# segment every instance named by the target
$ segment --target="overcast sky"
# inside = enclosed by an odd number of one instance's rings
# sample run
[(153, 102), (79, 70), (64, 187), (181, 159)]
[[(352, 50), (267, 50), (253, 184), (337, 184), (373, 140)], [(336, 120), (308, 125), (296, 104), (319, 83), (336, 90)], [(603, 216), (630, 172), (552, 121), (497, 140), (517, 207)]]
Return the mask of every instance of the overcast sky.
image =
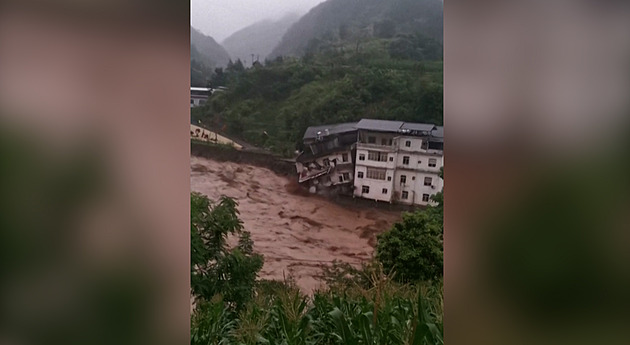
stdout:
[(325, 0), (191, 0), (191, 25), (206, 34), (211, 36), (220, 42), (236, 31), (251, 24), (264, 19), (278, 19), (284, 15), (291, 12), (295, 12), (303, 14)]

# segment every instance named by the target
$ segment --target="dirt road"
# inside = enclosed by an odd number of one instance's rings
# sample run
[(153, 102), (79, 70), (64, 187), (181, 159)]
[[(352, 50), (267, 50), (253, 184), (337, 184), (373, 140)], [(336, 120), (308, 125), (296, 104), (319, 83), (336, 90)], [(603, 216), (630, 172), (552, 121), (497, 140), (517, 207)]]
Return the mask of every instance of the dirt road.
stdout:
[(215, 200), (224, 195), (231, 197), (238, 201), (240, 214), (246, 230), (250, 231), (255, 244), (255, 251), (265, 256), (265, 263), (260, 275), (261, 278), (282, 280), (284, 275), (294, 277), (297, 283), (307, 293), (319, 287), (321, 283), (318, 279), (322, 266), (335, 259), (356, 264), (371, 257), (376, 234), (390, 228), (393, 223), (400, 219), (400, 212), (391, 211), (380, 209), (343, 207), (321, 197), (307, 194), (296, 188), (295, 183), (264, 168), (229, 162), (219, 162), (191, 156), (191, 190), (202, 193)]

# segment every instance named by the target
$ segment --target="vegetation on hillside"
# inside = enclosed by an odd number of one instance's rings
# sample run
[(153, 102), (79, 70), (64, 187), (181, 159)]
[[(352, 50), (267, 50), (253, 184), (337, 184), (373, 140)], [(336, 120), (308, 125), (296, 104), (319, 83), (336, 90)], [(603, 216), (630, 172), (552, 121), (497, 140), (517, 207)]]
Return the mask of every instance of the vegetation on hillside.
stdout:
[(340, 35), (342, 39), (350, 39), (355, 42), (370, 36), (376, 36), (389, 39), (397, 34), (420, 32), (441, 42), (443, 34), (443, 2), (439, 0), (364, 0), (360, 1), (350, 0), (328, 0), (315, 7), (305, 15), (289, 29), (272, 53), (270, 57), (285, 56), (302, 56), (307, 50), (311, 40)]
[(245, 69), (240, 61), (230, 63), (226, 69), (216, 69), (210, 82), (211, 87), (227, 86), (228, 90), (214, 94), (206, 106), (192, 110), (192, 119), (208, 126), (216, 127), (253, 144), (289, 156), (293, 155), (296, 149), (301, 149), (302, 135), (308, 126), (330, 123), (356, 121), (362, 118), (376, 118), (442, 124), (443, 101), (442, 62), (442, 47), (438, 42), (421, 34), (408, 34), (387, 38), (372, 37), (358, 44), (334, 38), (312, 41), (304, 58), (281, 58), (266, 62), (264, 66)]
[[(255, 280), (263, 259), (252, 252), (253, 244), (247, 233), (243, 232), (235, 202), (227, 197), (215, 204), (202, 195), (193, 193), (191, 197), (191, 285), (196, 304), (191, 319), (191, 344), (405, 344), (443, 344), (443, 289), (441, 275), (429, 280), (408, 277), (403, 284), (396, 279), (400, 265), (394, 265), (394, 271), (387, 272), (380, 261), (372, 261), (357, 269), (347, 264), (335, 263), (323, 273), (328, 287), (309, 296), (303, 295), (291, 280), (277, 281)], [(226, 245), (227, 234), (240, 234), (240, 241), (233, 249)], [(430, 208), (417, 214), (433, 212)]]

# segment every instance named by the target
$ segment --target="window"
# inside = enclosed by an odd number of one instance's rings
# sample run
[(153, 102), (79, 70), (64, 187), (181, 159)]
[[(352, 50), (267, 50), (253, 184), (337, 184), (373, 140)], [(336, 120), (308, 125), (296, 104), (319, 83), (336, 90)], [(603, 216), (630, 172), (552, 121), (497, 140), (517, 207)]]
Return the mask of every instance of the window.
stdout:
[(382, 190), (382, 194), (387, 194), (388, 190), (387, 188), (383, 188)]
[(390, 162), (392, 162), (394, 158), (392, 157), (394, 156), (390, 156), (389, 159)]
[(391, 176), (387, 176), (387, 181), (391, 181), (392, 179), (392, 177)]
[(363, 178), (364, 174), (362, 171), (359, 171), (357, 174), (357, 178)]
[(344, 162), (348, 162), (348, 155), (347, 153), (343, 153), (342, 156), (342, 161)]
[(344, 180), (343, 176), (340, 175), (339, 178), (339, 182), (343, 182)]
[(376, 137), (374, 136), (368, 136), (368, 143), (371, 144), (375, 144), (376, 142)]
[(428, 166), (431, 167), (436, 167), (437, 161), (438, 160), (434, 158), (430, 158), (429, 161)]
[(388, 146), (392, 146), (393, 141), (394, 140), (390, 139), (388, 141)]
[(366, 175), (368, 179), (385, 180), (386, 178), (386, 170), (382, 169), (372, 169), (368, 168), (367, 171), (367, 175)]
[(406, 183), (406, 175), (401, 175), (400, 179), (400, 183), (402, 184)]
[(346, 172), (342, 174), (343, 178), (345, 181), (349, 181), (350, 180), (350, 176), (349, 173)]
[(427, 150), (428, 146), (428, 145), (427, 141), (422, 141), (421, 148), (423, 150)]
[(362, 188), (362, 194), (366, 194), (369, 193), (369, 186), (367, 186), (363, 185)]
[(412, 180), (415, 180), (415, 176), (412, 176)]
[(409, 165), (409, 163), (410, 157), (408, 156), (403, 156), (403, 165)]
[(408, 199), (409, 194), (408, 191), (403, 191), (401, 197), (402, 195), (402, 199)]
[(323, 161), (324, 166), (330, 166), (330, 162), (328, 158), (325, 158)]
[(405, 144), (406, 147), (411, 147), (411, 141), (406, 141)]
[(359, 160), (362, 161), (366, 160), (365, 159), (365, 155), (364, 154), (360, 154), (359, 156)]
[(381, 144), (382, 146), (386, 146), (387, 144), (387, 139), (383, 138), (381, 140)]
[(429, 200), (429, 196), (430, 198), (429, 194), (423, 194), (422, 197), (422, 201), (424, 202), (428, 202)]
[(425, 177), (424, 180), (424, 185), (427, 186), (431, 186), (432, 182), (432, 178), (430, 177)]
[(387, 160), (387, 153), (378, 152), (374, 151), (369, 151), (368, 154), (368, 160), (373, 161), (386, 162)]

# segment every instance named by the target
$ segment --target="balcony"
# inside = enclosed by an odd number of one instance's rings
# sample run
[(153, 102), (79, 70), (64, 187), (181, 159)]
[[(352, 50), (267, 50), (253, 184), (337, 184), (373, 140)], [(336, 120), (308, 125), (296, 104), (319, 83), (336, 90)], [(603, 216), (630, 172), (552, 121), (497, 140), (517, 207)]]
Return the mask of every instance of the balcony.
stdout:
[(332, 167), (328, 166), (329, 167), (324, 167), (320, 169), (306, 169), (304, 170), (299, 174), (298, 181), (300, 183), (319, 177), (329, 173), (331, 171)]
[(357, 148), (360, 149), (365, 149), (376, 150), (386, 152), (392, 152), (396, 151), (396, 146), (392, 145), (380, 145), (375, 143), (373, 144), (366, 143), (362, 142), (358, 142), (357, 144)]

